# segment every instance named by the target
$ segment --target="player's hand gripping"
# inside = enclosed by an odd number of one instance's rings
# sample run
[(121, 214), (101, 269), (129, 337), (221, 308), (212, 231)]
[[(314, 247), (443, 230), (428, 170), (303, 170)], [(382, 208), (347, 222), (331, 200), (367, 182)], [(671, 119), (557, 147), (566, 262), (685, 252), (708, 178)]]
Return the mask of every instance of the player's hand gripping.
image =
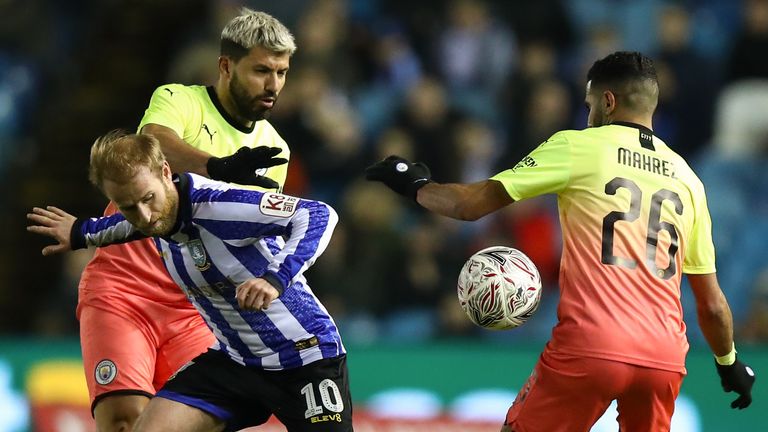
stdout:
[(35, 224), (27, 226), (27, 231), (48, 236), (58, 241), (58, 244), (46, 246), (41, 250), (44, 256), (70, 251), (71, 247), (70, 237), (72, 228), (76, 220), (74, 216), (56, 207), (48, 206), (45, 209), (36, 207), (32, 208), (32, 213), (27, 213), (27, 219)]
[(279, 189), (279, 184), (270, 178), (255, 174), (256, 170), (270, 167), (287, 163), (287, 159), (274, 157), (283, 150), (276, 147), (259, 146), (254, 148), (243, 146), (233, 154), (225, 157), (211, 157), (207, 162), (207, 170), (211, 179), (246, 185), (253, 185), (268, 189)]
[(267, 310), (270, 303), (278, 297), (280, 293), (273, 285), (263, 278), (254, 278), (246, 281), (239, 285), (236, 289), (236, 297), (240, 308), (244, 310), (250, 311)]
[(425, 185), (431, 181), (431, 173), (428, 167), (422, 163), (413, 163), (399, 156), (392, 155), (368, 167), (365, 172), (367, 181), (380, 181), (394, 191), (400, 194), (415, 200), (418, 189)]
[(755, 374), (751, 367), (743, 363), (736, 358), (735, 362), (730, 365), (721, 365), (716, 362), (716, 368), (721, 380), (721, 384), (725, 392), (735, 392), (740, 396), (731, 403), (732, 408), (744, 409), (752, 403), (751, 389), (755, 381)]

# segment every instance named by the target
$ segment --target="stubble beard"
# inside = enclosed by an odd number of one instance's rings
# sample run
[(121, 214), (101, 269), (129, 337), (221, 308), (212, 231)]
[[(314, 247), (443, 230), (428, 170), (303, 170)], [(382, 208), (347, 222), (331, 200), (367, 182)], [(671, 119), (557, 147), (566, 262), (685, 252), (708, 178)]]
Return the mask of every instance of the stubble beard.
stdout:
[(245, 87), (241, 83), (237, 75), (233, 75), (233, 77), (229, 84), (229, 91), (233, 102), (237, 111), (237, 116), (250, 121), (259, 121), (269, 118), (271, 112), (271, 108), (266, 109), (254, 108), (254, 101), (260, 97), (251, 98)]

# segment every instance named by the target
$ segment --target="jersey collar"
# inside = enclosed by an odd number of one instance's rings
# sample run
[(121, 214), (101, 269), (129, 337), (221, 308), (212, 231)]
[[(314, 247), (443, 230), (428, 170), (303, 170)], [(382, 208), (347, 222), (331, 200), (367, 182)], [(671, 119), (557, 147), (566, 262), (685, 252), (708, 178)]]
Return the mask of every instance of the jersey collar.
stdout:
[(609, 125), (616, 125), (634, 128), (639, 130), (639, 135), (638, 139), (641, 146), (646, 149), (651, 150), (656, 150), (653, 141), (653, 135), (654, 135), (652, 130), (642, 125), (633, 122), (615, 121)]
[(635, 128), (653, 135), (653, 131), (645, 126), (635, 123), (631, 122), (619, 121), (615, 121), (609, 124), (612, 125), (616, 125), (628, 127)]
[(206, 89), (210, 99), (215, 107), (219, 113), (228, 124), (239, 131), (244, 133), (249, 134), (255, 129), (256, 122), (254, 121), (250, 128), (245, 127), (234, 119), (224, 108), (219, 99), (213, 86), (207, 86)]
[(173, 174), (173, 182), (178, 194), (178, 205), (176, 222), (166, 237), (171, 237), (177, 233), (191, 221), (191, 202), (190, 197), (191, 181), (188, 173), (184, 173), (180, 174)]

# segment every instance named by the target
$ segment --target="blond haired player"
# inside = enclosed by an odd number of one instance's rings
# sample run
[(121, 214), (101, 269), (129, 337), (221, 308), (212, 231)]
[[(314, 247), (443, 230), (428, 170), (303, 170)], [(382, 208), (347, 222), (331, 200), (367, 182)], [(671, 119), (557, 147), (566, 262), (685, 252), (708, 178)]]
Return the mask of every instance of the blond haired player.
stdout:
[[(214, 337), (190, 302), (167, 273), (155, 244), (150, 238), (139, 241), (100, 248), (83, 273), (79, 290), (78, 316), (84, 365), (95, 421), (100, 432), (129, 430), (150, 399), (171, 374), (214, 343)], [(241, 14), (230, 21), (223, 30), (221, 38), (221, 54), (218, 60), (219, 78), (213, 87), (165, 84), (155, 91), (139, 127), (140, 132), (153, 134), (158, 140), (174, 172), (191, 172), (219, 180), (279, 190), (286, 179), (289, 148), (265, 118), (273, 107), (285, 82), (291, 56), (296, 48), (293, 36), (279, 21), (267, 14), (244, 9)], [(111, 203), (105, 214), (116, 212)]]
[(717, 281), (710, 219), (703, 185), (685, 161), (652, 132), (652, 116), (658, 101), (658, 82), (652, 61), (639, 53), (617, 52), (594, 63), (587, 76), (586, 101), (589, 113), (587, 130), (558, 132), (513, 167), (485, 181), (472, 184), (440, 184), (431, 182), (427, 167), (392, 156), (367, 168), (367, 178), (382, 182), (434, 212), (457, 219), (474, 220), (516, 201), (548, 193), (557, 194), (564, 243), (561, 264), (558, 322), (530, 378), (508, 412), (503, 431), (587, 432), (612, 402), (617, 399), (621, 431), (667, 431), (685, 372), (685, 358), (688, 348), (680, 301), (680, 285), (683, 272), (688, 276), (697, 304), (699, 325), (716, 358), (716, 365), (724, 391), (735, 391), (739, 396), (730, 406), (741, 409), (750, 405), (754, 371), (736, 358), (730, 309)]
[(168, 274), (187, 295), (216, 337), (216, 343), (205, 352), (194, 357), (167, 380), (136, 421), (133, 431), (155, 432), (236, 430), (263, 424), (274, 414), (290, 431), (348, 432), (352, 430), (352, 410), (345, 349), (333, 319), (313, 292), (304, 273), (326, 249), (338, 218), (333, 208), (321, 202), (297, 198), (270, 191), (255, 191), (189, 173), (173, 174), (154, 136), (114, 131), (96, 140), (91, 150), (89, 178), (122, 212), (101, 218), (78, 219), (55, 207), (36, 208), (27, 216), (33, 224), (27, 230), (52, 237), (59, 243), (43, 248), (44, 256), (84, 247), (128, 242), (152, 236), (160, 248)]

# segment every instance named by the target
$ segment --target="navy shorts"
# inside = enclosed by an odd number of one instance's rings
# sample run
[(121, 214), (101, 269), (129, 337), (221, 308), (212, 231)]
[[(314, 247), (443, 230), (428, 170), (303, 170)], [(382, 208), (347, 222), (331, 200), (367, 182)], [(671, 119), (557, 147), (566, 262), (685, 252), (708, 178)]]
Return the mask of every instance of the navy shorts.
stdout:
[(235, 362), (222, 352), (209, 349), (176, 373), (157, 394), (157, 396), (198, 408), (226, 422), (228, 430), (236, 430), (265, 423), (273, 414), (292, 432), (315, 431), (341, 432), (352, 431), (352, 408), (346, 362), (346, 355), (320, 360), (301, 367), (286, 370), (270, 371), (244, 366)]

